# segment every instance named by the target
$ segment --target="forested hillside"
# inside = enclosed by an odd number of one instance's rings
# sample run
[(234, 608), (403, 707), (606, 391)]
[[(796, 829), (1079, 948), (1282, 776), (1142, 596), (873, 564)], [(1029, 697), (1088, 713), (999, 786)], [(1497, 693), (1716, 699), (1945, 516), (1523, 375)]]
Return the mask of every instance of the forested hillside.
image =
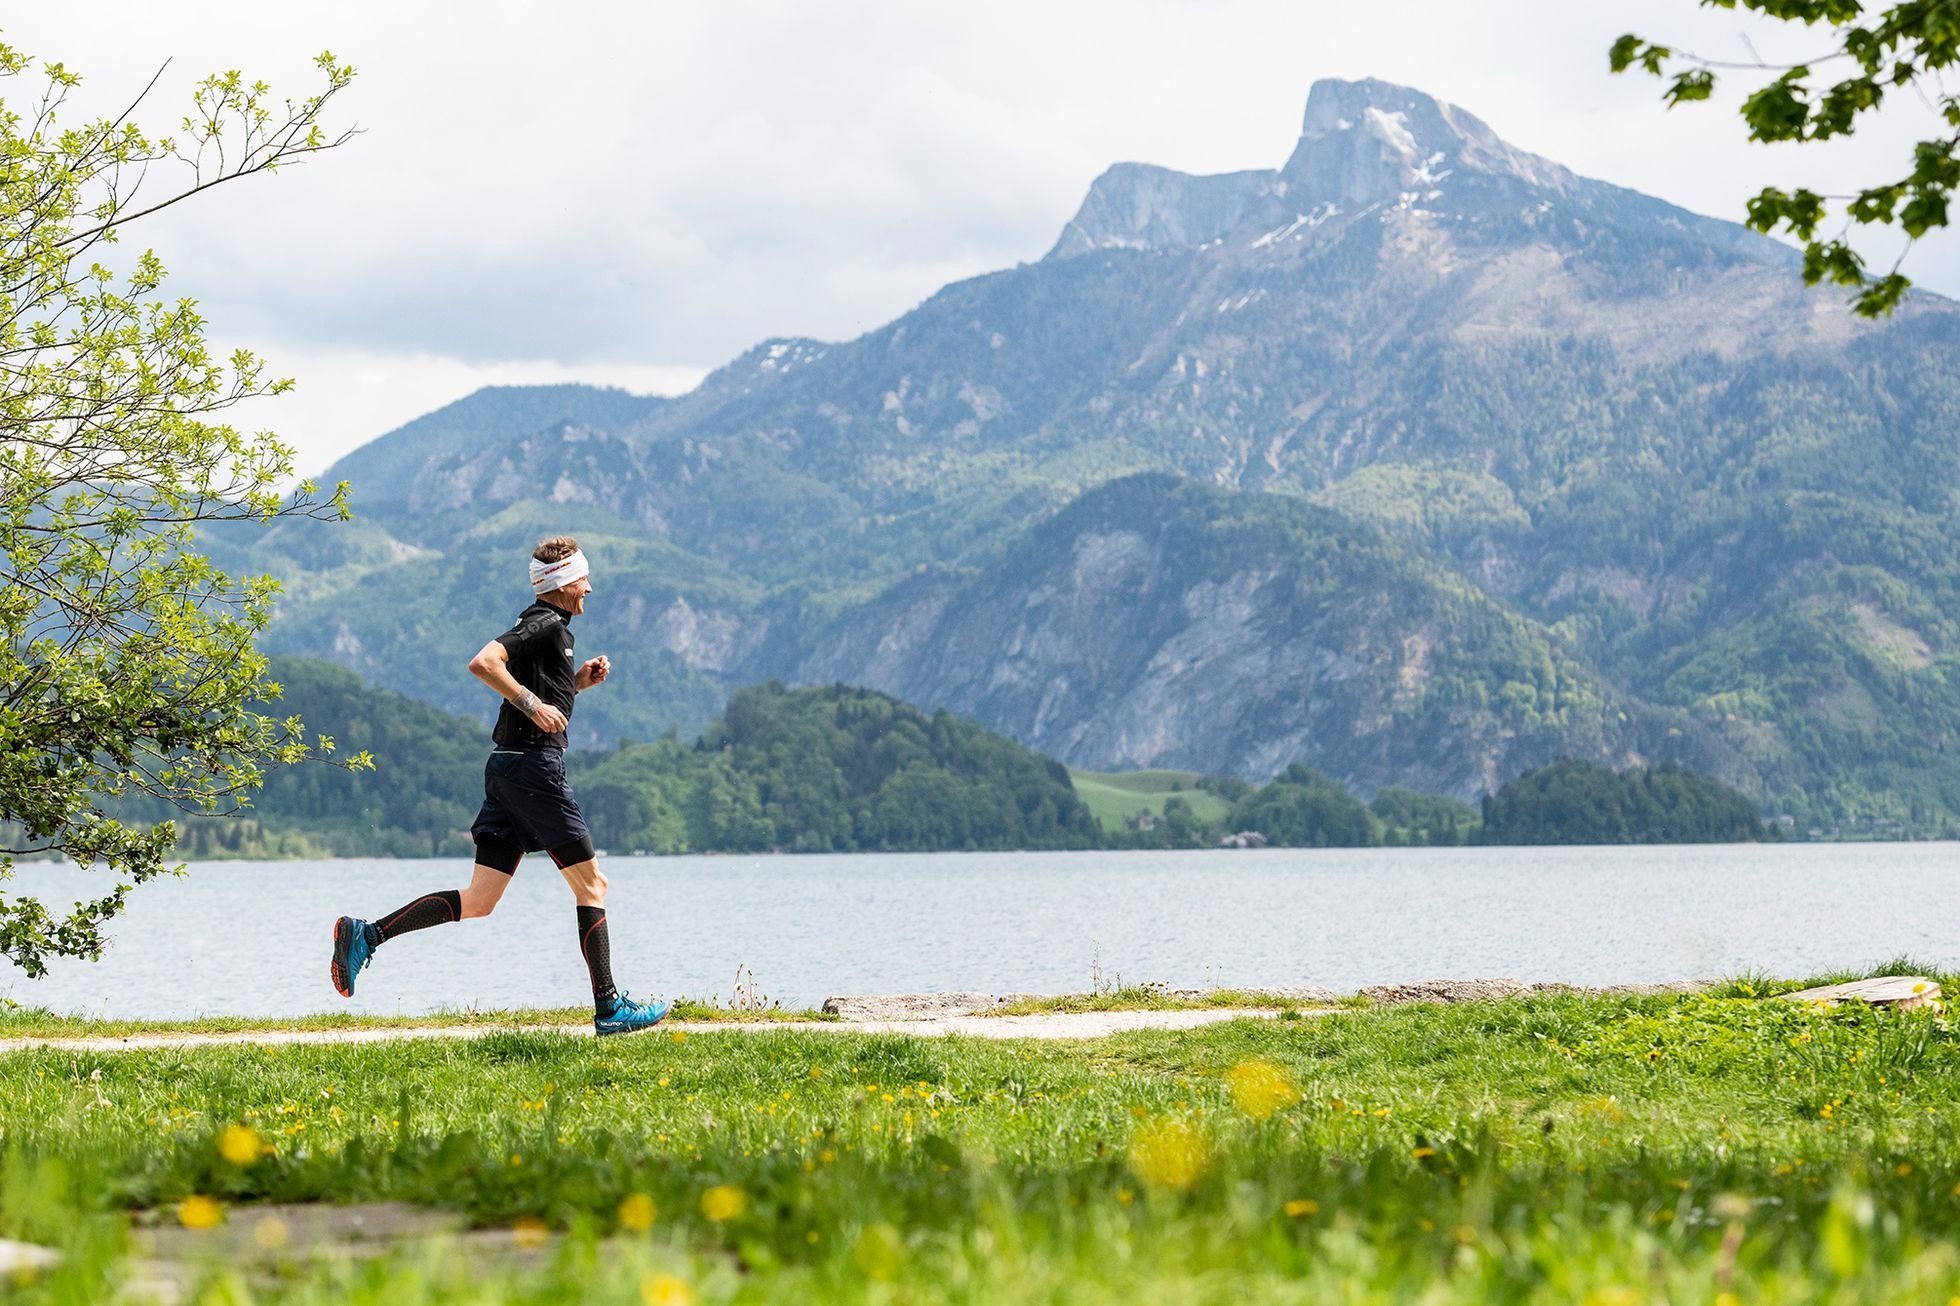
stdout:
[(269, 769), (262, 788), (248, 796), (251, 805), (236, 816), (200, 816), (146, 804), (133, 813), (148, 820), (175, 819), (180, 829), (179, 852), (197, 858), (321, 855), (468, 856), (473, 848), (467, 831), (481, 801), (484, 755), (489, 747), (488, 732), (476, 723), (390, 690), (369, 685), (344, 668), (314, 658), (273, 658), (271, 674), (285, 692), (259, 709), (272, 716), (299, 715), (310, 733), (333, 736), (339, 755), (365, 750), (373, 756), (374, 770), (353, 772), (317, 761)]
[(926, 714), (879, 693), (839, 685), (793, 690), (771, 683), (739, 691), (707, 732), (692, 746), (674, 740), (628, 745), (607, 756), (586, 759), (573, 776), (596, 838), (608, 847), (656, 852), (780, 850), (802, 852), (1089, 848), (1102, 843), (1100, 826), (1075, 794), (1063, 767), (950, 712)]
[(1568, 759), (1520, 776), (1483, 800), (1479, 842), (1508, 845), (1557, 844), (1636, 844), (1741, 842), (1781, 837), (1780, 827), (1765, 825), (1755, 807), (1743, 795), (1713, 779), (1668, 763), (1649, 768), (1631, 768), (1621, 773), (1586, 762)]
[[(1061, 765), (949, 711), (926, 713), (873, 690), (840, 685), (794, 689), (772, 682), (739, 690), (706, 732), (691, 742), (675, 737), (568, 755), (570, 777), (597, 844), (613, 853), (931, 851), (1118, 848), (1212, 848), (1226, 835), (1253, 831), (1280, 847), (1441, 846), (1473, 841), (1508, 843), (1713, 841), (1762, 835), (1762, 824), (1749, 800), (1713, 779), (1669, 765), (1624, 773), (1569, 760), (1536, 769), (1485, 798), (1483, 815), (1453, 798), (1387, 788), (1366, 805), (1340, 782), (1296, 762), (1260, 787), (1232, 777), (1192, 776), (1192, 793), (1167, 796), (1153, 821), (1097, 821)], [(241, 814), (214, 818), (143, 807), (135, 816), (178, 821), (180, 855), (195, 859), (355, 855), (464, 857), (472, 850), (467, 830), (481, 799), (487, 733), (476, 723), (364, 683), (341, 667), (313, 660), (281, 657), (272, 667), (285, 692), (267, 711), (302, 716), (311, 731), (334, 735), (340, 751), (368, 750), (376, 769), (354, 773), (316, 762), (274, 769)]]

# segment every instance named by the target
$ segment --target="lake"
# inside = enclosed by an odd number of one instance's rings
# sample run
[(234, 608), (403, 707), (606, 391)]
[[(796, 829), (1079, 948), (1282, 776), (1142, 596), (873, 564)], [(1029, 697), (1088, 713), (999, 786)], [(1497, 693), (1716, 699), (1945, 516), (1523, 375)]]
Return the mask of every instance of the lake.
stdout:
[[(749, 969), (760, 992), (789, 1006), (815, 1005), (829, 995), (944, 990), (1082, 992), (1096, 982), (1163, 982), (1174, 986), (1320, 984), (1344, 991), (1378, 982), (1496, 976), (1595, 984), (1726, 975), (1752, 969), (1790, 976), (1911, 956), (1930, 966), (1960, 964), (1960, 921), (1948, 914), (1960, 843), (1609, 847), (606, 858), (613, 965), (622, 986), (641, 996), (729, 996), (739, 968)], [(421, 893), (467, 883), (463, 860), (206, 863), (136, 890), (101, 963), (59, 962), (38, 982), (0, 963), (0, 995), (61, 1012), (113, 1017), (270, 1016), (337, 1010), (414, 1014), (447, 1008), (575, 1005), (589, 997), (570, 894), (545, 856), (527, 857), (495, 916), (402, 936), (379, 951), (350, 1004), (329, 987), (331, 922), (341, 913), (378, 917)], [(103, 876), (69, 867), (30, 863), (7, 888), (68, 902)]]

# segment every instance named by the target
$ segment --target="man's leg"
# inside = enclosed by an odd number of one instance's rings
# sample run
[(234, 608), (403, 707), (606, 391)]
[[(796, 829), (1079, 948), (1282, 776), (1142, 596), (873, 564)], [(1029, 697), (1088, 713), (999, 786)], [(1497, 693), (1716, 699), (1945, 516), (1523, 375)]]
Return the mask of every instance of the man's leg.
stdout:
[(490, 915), (507, 887), (523, 854), (515, 844), (491, 836), (479, 836), (471, 884), (464, 890), (445, 890), (419, 896), (387, 915), (370, 922), (345, 915), (336, 922), (330, 976), (337, 991), (347, 998), (353, 995), (354, 980), (381, 944), (402, 934), (463, 919)]
[(666, 1016), (669, 1005), (661, 1001), (637, 1002), (617, 990), (612, 977), (605, 903), (607, 881), (599, 869), (591, 835), (564, 774), (562, 752), (548, 749), (537, 758), (537, 784), (527, 794), (523, 814), (534, 838), (545, 846), (573, 892), (577, 908), (580, 948), (589, 972), (594, 998), (595, 1032), (601, 1036), (651, 1028)]
[(593, 990), (595, 1016), (603, 1020), (612, 1014), (617, 1004), (618, 992), (611, 974), (609, 940), (605, 904), (607, 881), (598, 866), (589, 838), (550, 851), (573, 894), (576, 906), (581, 953), (586, 963)]

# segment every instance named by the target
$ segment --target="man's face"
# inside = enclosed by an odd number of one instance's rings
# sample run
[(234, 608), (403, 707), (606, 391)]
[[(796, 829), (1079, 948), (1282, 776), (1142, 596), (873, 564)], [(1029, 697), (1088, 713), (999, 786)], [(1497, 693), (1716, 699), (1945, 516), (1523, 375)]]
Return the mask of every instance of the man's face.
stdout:
[(569, 614), (575, 616), (583, 613), (585, 599), (593, 590), (589, 575), (542, 596), (547, 601)]

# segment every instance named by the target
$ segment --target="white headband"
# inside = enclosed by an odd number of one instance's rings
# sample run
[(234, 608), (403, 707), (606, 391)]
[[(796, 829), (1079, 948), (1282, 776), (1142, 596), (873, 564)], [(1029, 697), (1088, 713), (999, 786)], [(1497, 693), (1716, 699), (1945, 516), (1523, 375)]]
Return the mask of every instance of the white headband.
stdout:
[(547, 563), (532, 559), (529, 565), (529, 575), (535, 594), (542, 595), (573, 583), (589, 575), (589, 566), (585, 554), (576, 550), (567, 557), (554, 563)]

